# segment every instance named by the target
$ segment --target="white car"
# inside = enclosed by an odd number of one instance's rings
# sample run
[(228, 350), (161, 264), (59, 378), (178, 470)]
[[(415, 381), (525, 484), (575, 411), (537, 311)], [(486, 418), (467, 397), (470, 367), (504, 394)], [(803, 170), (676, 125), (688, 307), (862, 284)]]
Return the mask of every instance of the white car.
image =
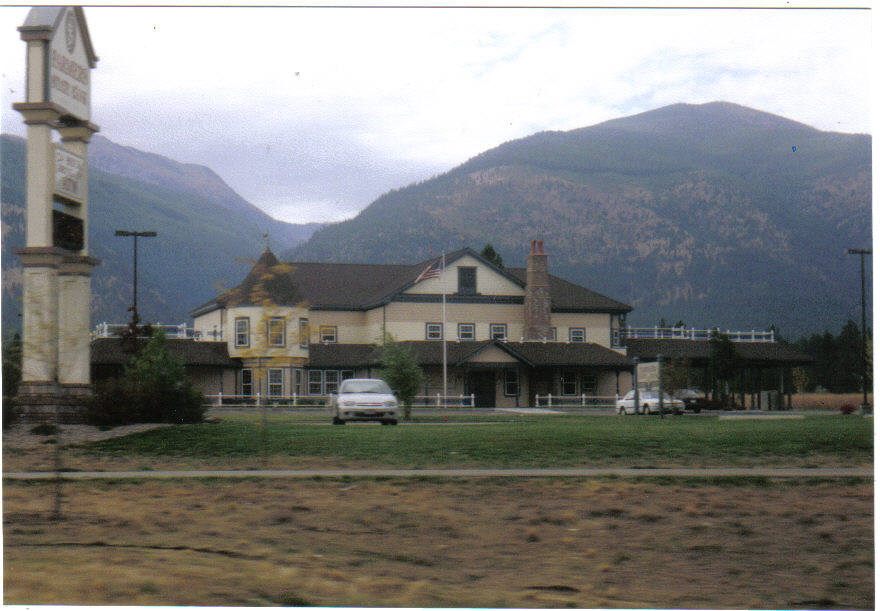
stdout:
[(396, 425), (400, 415), (399, 403), (388, 385), (385, 381), (377, 379), (360, 379), (355, 378), (345, 380), (339, 385), (338, 394), (332, 395), (330, 400), (333, 419), (333, 424), (344, 424), (348, 421), (378, 421), (385, 425)]
[[(631, 390), (622, 398), (617, 400), (616, 405), (618, 415), (631, 414), (658, 414), (660, 410), (659, 392), (655, 390), (643, 390), (639, 391), (639, 405), (635, 406), (635, 391)], [(685, 407), (684, 403), (680, 400), (671, 398), (668, 394), (663, 393), (663, 409), (664, 413), (680, 414), (684, 411)]]

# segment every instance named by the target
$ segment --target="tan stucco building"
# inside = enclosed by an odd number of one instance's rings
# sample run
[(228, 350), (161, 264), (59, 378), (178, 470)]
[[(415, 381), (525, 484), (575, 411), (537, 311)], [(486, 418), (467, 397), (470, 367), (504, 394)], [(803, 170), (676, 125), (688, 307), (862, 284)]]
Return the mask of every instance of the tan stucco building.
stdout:
[(442, 393), (444, 340), (449, 395), (473, 394), (476, 406), (533, 406), (536, 394), (609, 396), (629, 389), (631, 364), (623, 347), (612, 344), (632, 307), (549, 274), (549, 259), (540, 240), (533, 240), (525, 269), (497, 266), (469, 248), (410, 265), (282, 262), (267, 248), (239, 286), (192, 311), (197, 338), (225, 342), (229, 356), (241, 362), (234, 389), (237, 395), (286, 396), (324, 395), (334, 392), (339, 381), (348, 377), (377, 376), (381, 365), (381, 344), (386, 334), (409, 348), (426, 373), (425, 396)]

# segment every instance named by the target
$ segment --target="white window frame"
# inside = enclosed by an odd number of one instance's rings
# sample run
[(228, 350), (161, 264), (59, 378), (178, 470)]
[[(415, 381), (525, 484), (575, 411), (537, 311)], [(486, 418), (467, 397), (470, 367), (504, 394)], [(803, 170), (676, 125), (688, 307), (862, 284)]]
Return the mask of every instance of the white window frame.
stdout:
[(337, 343), (338, 337), (338, 330), (337, 326), (329, 325), (323, 325), (319, 327), (319, 342), (323, 344), (330, 343)]
[(425, 336), (426, 340), (443, 340), (443, 327), (442, 323), (434, 322), (426, 322), (425, 325)]
[(250, 346), (250, 321), (249, 317), (236, 317), (234, 322), (235, 328), (235, 335), (234, 340), (236, 348), (246, 348)]
[(308, 318), (300, 318), (298, 327), (299, 331), (299, 347), (304, 349), (308, 349), (310, 337), (310, 329), (309, 322)]
[[(245, 368), (241, 370), (241, 395), (251, 397), (249, 396), (254, 396), (253, 387), (253, 370), (249, 368)], [(246, 383), (245, 378), (248, 378)]]
[(270, 347), (284, 347), (286, 344), (286, 328), (285, 319), (282, 317), (273, 317), (267, 320), (267, 342)]
[(302, 369), (294, 369), (294, 391), (297, 396), (301, 396), (303, 393), (303, 382), (304, 378)]
[[(491, 323), (489, 326), (489, 338), (492, 340), (507, 340), (507, 323)], [(500, 336), (496, 338), (496, 334)]]
[(324, 370), (324, 392), (321, 394), (337, 394), (341, 376), (341, 375), (339, 370)]
[(459, 341), (471, 341), (476, 339), (475, 323), (458, 323), (458, 337)]
[[(569, 328), (569, 343), (586, 343), (586, 331), (584, 327), (576, 327), (574, 328)], [(580, 333), (581, 339), (576, 339), (575, 336)]]
[(284, 382), (283, 369), (279, 368), (269, 368), (267, 372), (267, 388), (268, 396), (273, 397), (279, 397), (284, 395)]
[[(324, 385), (323, 370), (308, 370), (307, 389), (309, 395), (323, 395)], [(317, 392), (314, 392), (314, 386), (317, 385)]]
[[(563, 396), (576, 396), (578, 393), (578, 377), (576, 373), (563, 371), (560, 376), (560, 394)], [(570, 392), (566, 392), (566, 384), (572, 384), (574, 389)]]

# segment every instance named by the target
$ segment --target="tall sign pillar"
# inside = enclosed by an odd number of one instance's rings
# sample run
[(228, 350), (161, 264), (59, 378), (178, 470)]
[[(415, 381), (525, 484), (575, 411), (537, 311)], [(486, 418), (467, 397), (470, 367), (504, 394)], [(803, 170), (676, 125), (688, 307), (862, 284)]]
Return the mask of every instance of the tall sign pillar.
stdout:
[(82, 7), (33, 7), (18, 32), (26, 43), (26, 101), (12, 106), (21, 113), (27, 126), (26, 165), (26, 246), (17, 251), (23, 265), (23, 316), (22, 381), (17, 401), (29, 419), (47, 419), (59, 409), (66, 419), (77, 419), (77, 409), (90, 392), (89, 340), (90, 277), (97, 260), (88, 256), (88, 192), (87, 149), (90, 138), (99, 128), (90, 121), (90, 78), (97, 59), (93, 50)]

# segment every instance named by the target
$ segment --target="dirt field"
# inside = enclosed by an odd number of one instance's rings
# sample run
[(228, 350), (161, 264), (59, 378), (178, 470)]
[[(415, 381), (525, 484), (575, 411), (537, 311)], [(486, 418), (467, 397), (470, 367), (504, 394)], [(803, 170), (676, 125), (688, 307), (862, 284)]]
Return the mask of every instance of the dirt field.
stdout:
[(611, 480), (409, 481), (389, 480), (229, 481), (211, 480), (195, 482), (84, 482), (64, 484), (63, 521), (50, 521), (52, 483), (4, 483), (4, 602), (8, 604), (265, 605), (534, 607), (785, 608), (874, 608), (872, 487), (870, 483), (668, 483)]
[[(797, 410), (825, 410), (838, 411), (842, 405), (850, 404), (858, 408), (861, 404), (864, 396), (860, 393), (839, 394), (827, 393), (803, 393), (803, 394), (792, 394), (792, 409)], [(870, 392), (868, 398), (869, 403), (873, 405), (873, 396)]]

